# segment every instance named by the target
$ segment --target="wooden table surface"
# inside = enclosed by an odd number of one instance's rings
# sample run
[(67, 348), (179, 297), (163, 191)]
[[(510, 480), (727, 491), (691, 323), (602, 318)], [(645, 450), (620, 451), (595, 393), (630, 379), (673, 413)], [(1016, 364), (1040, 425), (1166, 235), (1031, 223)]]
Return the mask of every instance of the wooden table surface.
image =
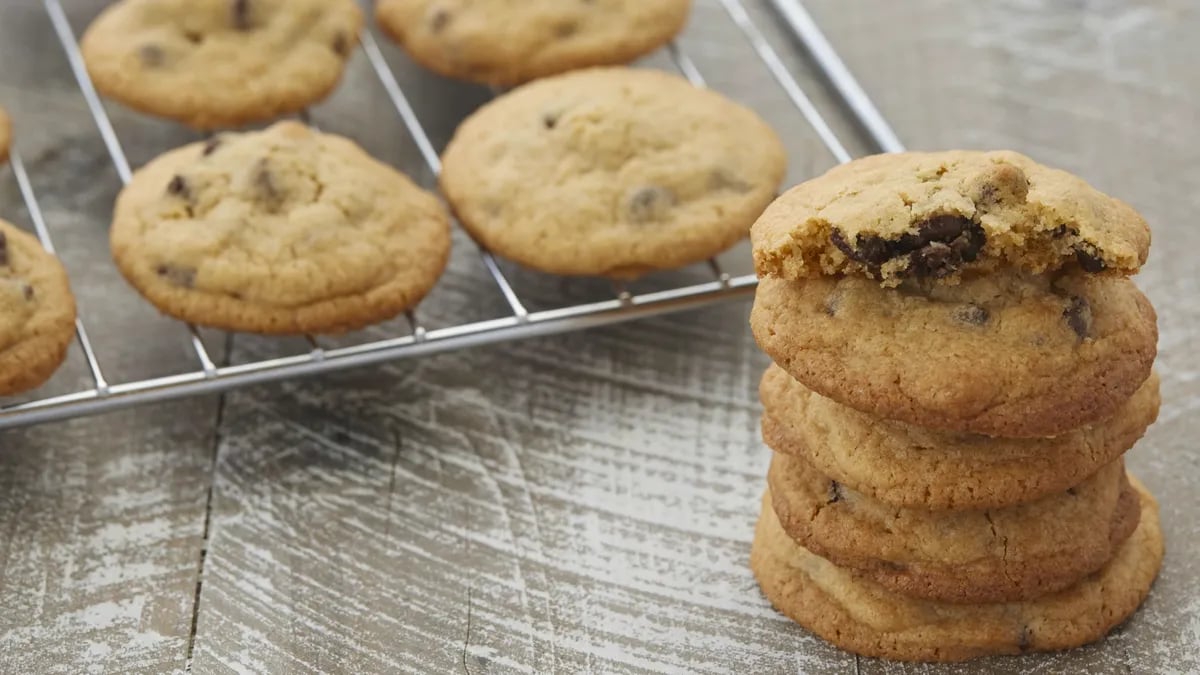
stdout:
[[(956, 667), (909, 667), (856, 657), (833, 649), (775, 613), (760, 595), (745, 562), (769, 454), (757, 437), (756, 381), (766, 362), (749, 337), (745, 301), (621, 326), (491, 347), (0, 434), (0, 672), (606, 672), (1197, 672), (1200, 668), (1200, 452), (1200, 306), (1198, 273), (1200, 190), (1200, 6), (1188, 0), (989, 0), (985, 2), (810, 0), (810, 8), (907, 145), (914, 148), (1013, 148), (1072, 170), (1139, 207), (1155, 228), (1152, 259), (1138, 279), (1159, 310), (1163, 407), (1159, 421), (1129, 457), (1129, 465), (1161, 499), (1168, 551), (1162, 574), (1143, 609), (1105, 642), (1069, 653), (994, 659)], [(14, 115), (18, 139), (106, 370), (127, 379), (190, 369), (187, 334), (143, 304), (119, 279), (107, 257), (106, 220), (119, 183), (40, 2), (9, 0), (0, 4), (0, 102)], [(792, 154), (792, 183), (834, 164), (715, 0), (699, 0), (683, 42), (715, 88), (755, 106), (781, 130)], [(322, 128), (347, 134), (430, 185), (430, 177), (360, 53), (335, 98), (313, 110)], [(501, 314), (505, 305), (461, 236), (450, 271), (421, 312), (432, 327)], [(486, 91), (428, 76), (384, 46), (439, 148), (462, 115), (487, 97)], [(136, 165), (195, 135), (112, 106), (116, 129)], [(560, 305), (609, 293), (605, 284), (541, 277), (507, 267), (534, 306)], [(746, 2), (826, 114), (839, 116), (761, 0)], [(285, 341), (211, 335), (211, 347), (224, 361), (241, 362), (297, 348)], [(0, 169), (0, 216), (27, 226), (30, 222), (8, 170)], [(88, 382), (84, 362), (77, 352), (42, 393), (70, 391)], [(104, 2), (66, 0), (74, 27), (81, 31)], [(853, 128), (835, 119), (834, 128), (860, 153)], [(643, 281), (646, 288), (677, 283), (687, 272)], [(745, 247), (725, 257), (730, 266), (745, 269)], [(671, 67), (661, 54), (647, 63)]]

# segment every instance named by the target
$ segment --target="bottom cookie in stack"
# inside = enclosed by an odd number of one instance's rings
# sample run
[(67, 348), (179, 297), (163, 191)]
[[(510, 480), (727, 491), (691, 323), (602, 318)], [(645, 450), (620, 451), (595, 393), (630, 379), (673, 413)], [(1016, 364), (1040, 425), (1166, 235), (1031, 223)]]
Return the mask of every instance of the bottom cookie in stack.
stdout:
[(1164, 550), (1156, 502), (1136, 478), (1128, 477), (1141, 502), (1137, 526), (1104, 566), (1071, 587), (1034, 599), (1004, 603), (960, 604), (919, 599), (895, 592), (831, 563), (790, 538), (773, 510), (771, 492), (765, 496), (751, 551), (751, 567), (765, 595), (778, 610), (833, 644), (859, 654), (900, 660), (955, 661), (986, 655), (1067, 649), (1098, 640), (1135, 611), (1147, 594), (1161, 564)]

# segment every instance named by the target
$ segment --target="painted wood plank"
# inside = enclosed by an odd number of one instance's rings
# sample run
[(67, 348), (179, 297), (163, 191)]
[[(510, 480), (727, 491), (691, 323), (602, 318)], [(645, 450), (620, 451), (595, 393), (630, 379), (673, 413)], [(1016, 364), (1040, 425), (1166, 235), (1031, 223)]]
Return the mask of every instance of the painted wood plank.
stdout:
[[(0, 673), (178, 672), (184, 668), (192, 630), (194, 602), (213, 452), (216, 400), (199, 399), (90, 419), (0, 433)], [(70, 274), (81, 313), (87, 318), (101, 363), (114, 380), (179, 371), (193, 366), (185, 330), (161, 318), (126, 287), (107, 257), (107, 220), (119, 183), (51, 31), (40, 3), (2, 3), (0, 22), (0, 102), (13, 114), (17, 139), (49, 227)], [(129, 133), (130, 115), (114, 111), (135, 158), (175, 144), (183, 136), (175, 130)], [(76, 347), (65, 366), (38, 394), (63, 393), (91, 385), (87, 367)], [(32, 224), (9, 171), (0, 167), (0, 216), (26, 228)], [(102, 3), (70, 3), (73, 17), (80, 26)]]
[[(746, 307), (736, 306), (622, 328), (467, 353), (353, 377), (353, 389), (330, 382), (321, 394), (293, 384), (232, 396), (217, 466), (209, 557), (205, 564), (195, 672), (293, 670), (448, 672), (464, 666), (469, 672), (670, 671), (727, 672), (749, 663), (759, 670), (791, 669), (799, 660), (817, 671), (838, 672), (854, 662), (796, 630), (764, 606), (746, 566), (753, 504), (762, 489), (766, 452), (757, 441), (753, 383), (762, 367), (743, 331), (721, 330), (746, 321)], [(679, 355), (678, 345), (706, 340), (692, 355)]]

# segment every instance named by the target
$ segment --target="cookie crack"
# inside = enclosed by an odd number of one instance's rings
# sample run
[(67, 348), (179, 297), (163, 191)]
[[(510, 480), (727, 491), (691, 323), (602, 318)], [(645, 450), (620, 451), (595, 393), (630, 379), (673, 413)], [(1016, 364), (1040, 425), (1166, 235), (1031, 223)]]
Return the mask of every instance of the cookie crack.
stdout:
[(999, 539), (1002, 547), (1001, 560), (1001, 569), (1006, 579), (1011, 583), (1016, 583), (1016, 579), (1010, 574), (1009, 566), (1008, 547), (1008, 537), (999, 534), (990, 512), (984, 510), (983, 515), (989, 525), (993, 540)]

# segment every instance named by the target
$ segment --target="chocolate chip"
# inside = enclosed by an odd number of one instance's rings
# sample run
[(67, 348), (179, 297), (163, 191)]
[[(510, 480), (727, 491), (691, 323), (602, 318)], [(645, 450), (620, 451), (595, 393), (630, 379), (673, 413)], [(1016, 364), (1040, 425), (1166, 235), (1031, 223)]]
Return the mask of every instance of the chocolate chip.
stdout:
[(973, 222), (963, 216), (942, 215), (930, 218), (917, 226), (917, 235), (906, 233), (901, 236), (902, 246), (916, 248), (930, 242), (948, 242), (953, 240), (973, 226)]
[(1032, 634), (1031, 629), (1027, 626), (1023, 626), (1018, 639), (1018, 649), (1022, 652), (1027, 651), (1032, 645)]
[(1076, 258), (1079, 264), (1086, 272), (1093, 273), (1098, 273), (1106, 270), (1106, 263), (1098, 256), (1094, 247), (1090, 244), (1081, 244), (1076, 250)]
[(194, 44), (198, 44), (204, 41), (204, 34), (194, 31), (185, 31), (184, 36), (190, 43)]
[(1060, 225), (1051, 231), (1051, 236), (1056, 239), (1062, 238), (1068, 235), (1075, 235), (1078, 233), (1064, 225)]
[(559, 22), (555, 27), (555, 33), (558, 38), (567, 38), (577, 33), (578, 31), (578, 24), (572, 21)]
[(267, 202), (270, 208), (276, 208), (285, 196), (282, 188), (277, 182), (266, 158), (262, 158), (256, 165), (253, 180), (254, 185), (263, 201)]
[(35, 296), (35, 290), (30, 284), (26, 283), (22, 287), (23, 296), (26, 301), (32, 301)]
[(648, 186), (637, 189), (628, 199), (627, 211), (630, 221), (637, 223), (643, 223), (661, 219), (676, 203), (675, 194), (668, 189), (656, 186)]
[(9, 264), (9, 260), (6, 234), (2, 231), (0, 231), (0, 266), (5, 266)]
[(1076, 487), (1071, 487), (1066, 490), (1066, 492), (1070, 495), (1075, 496), (1077, 495), (1077, 491)]
[(825, 297), (822, 308), (826, 316), (834, 317), (840, 308), (842, 300), (842, 294), (836, 290)]
[(159, 67), (165, 62), (166, 54), (162, 47), (156, 44), (145, 44), (139, 48), (138, 52), (141, 62), (148, 67)]
[(946, 277), (954, 273), (962, 265), (962, 258), (956, 251), (946, 244), (939, 242), (932, 242), (925, 247), (915, 251), (911, 254), (909, 271), (919, 278), (931, 278), (938, 279)]
[(855, 245), (851, 246), (839, 229), (833, 229), (830, 236), (832, 244), (845, 254), (850, 259), (867, 265), (878, 266), (887, 261), (890, 256), (888, 244), (883, 238), (872, 235), (857, 234)]
[(710, 175), (709, 184), (709, 188), (714, 191), (727, 190), (743, 194), (749, 192), (753, 186), (734, 173), (729, 169), (723, 167), (714, 170)]
[(542, 123), (545, 129), (554, 129), (558, 123), (559, 117), (559, 113), (545, 113), (542, 117)]
[(840, 251), (845, 255), (852, 260), (860, 261), (858, 252), (846, 241), (845, 237), (840, 230), (835, 228), (831, 230), (830, 237), (831, 243)]
[(957, 307), (953, 312), (952, 316), (956, 321), (975, 326), (983, 326), (990, 320), (990, 312), (984, 307), (972, 304)]
[(981, 205), (988, 205), (995, 204), (998, 200), (999, 190), (996, 185), (990, 183), (986, 183), (980, 186), (976, 202)]
[(341, 56), (347, 56), (349, 49), (349, 40), (344, 32), (338, 31), (333, 40), (332, 48), (335, 53)]
[(222, 143), (221, 137), (217, 136), (213, 136), (206, 141), (203, 147), (202, 156), (208, 156), (214, 153)]
[(192, 268), (180, 267), (168, 264), (163, 264), (156, 269), (156, 273), (174, 285), (186, 288), (191, 288), (194, 284), (196, 274), (196, 270)]
[(175, 175), (168, 184), (166, 190), (168, 194), (185, 199), (190, 198), (190, 188), (186, 180), (180, 175)]
[(1019, 203), (1026, 200), (1029, 188), (1028, 178), (1020, 168), (1006, 163), (996, 163), (972, 179), (968, 185), (973, 201), (981, 211), (986, 212), (993, 206), (1004, 203)]
[(440, 32), (449, 24), (451, 17), (450, 13), (444, 9), (437, 9), (430, 15), (429, 22), (429, 27), (432, 33), (436, 33)]
[(1086, 338), (1090, 331), (1092, 319), (1092, 314), (1089, 303), (1084, 298), (1077, 296), (1072, 296), (1067, 307), (1063, 312), (1063, 316), (1070, 328), (1076, 333), (1080, 340)]
[(232, 0), (230, 12), (232, 25), (239, 30), (245, 31), (251, 29), (250, 4), (250, 0)]
[(830, 481), (828, 492), (827, 505), (841, 501), (843, 497), (842, 488), (840, 484), (836, 481)]
[(986, 235), (980, 225), (965, 217), (954, 215), (941, 215), (929, 219), (917, 225), (915, 233), (906, 233), (891, 241), (875, 235), (857, 234), (853, 247), (838, 229), (831, 230), (831, 242), (850, 259), (864, 264), (873, 275), (877, 275), (877, 269), (889, 261), (906, 256), (910, 259), (907, 274), (923, 278), (942, 278), (955, 272), (965, 263), (974, 262), (986, 243)]

